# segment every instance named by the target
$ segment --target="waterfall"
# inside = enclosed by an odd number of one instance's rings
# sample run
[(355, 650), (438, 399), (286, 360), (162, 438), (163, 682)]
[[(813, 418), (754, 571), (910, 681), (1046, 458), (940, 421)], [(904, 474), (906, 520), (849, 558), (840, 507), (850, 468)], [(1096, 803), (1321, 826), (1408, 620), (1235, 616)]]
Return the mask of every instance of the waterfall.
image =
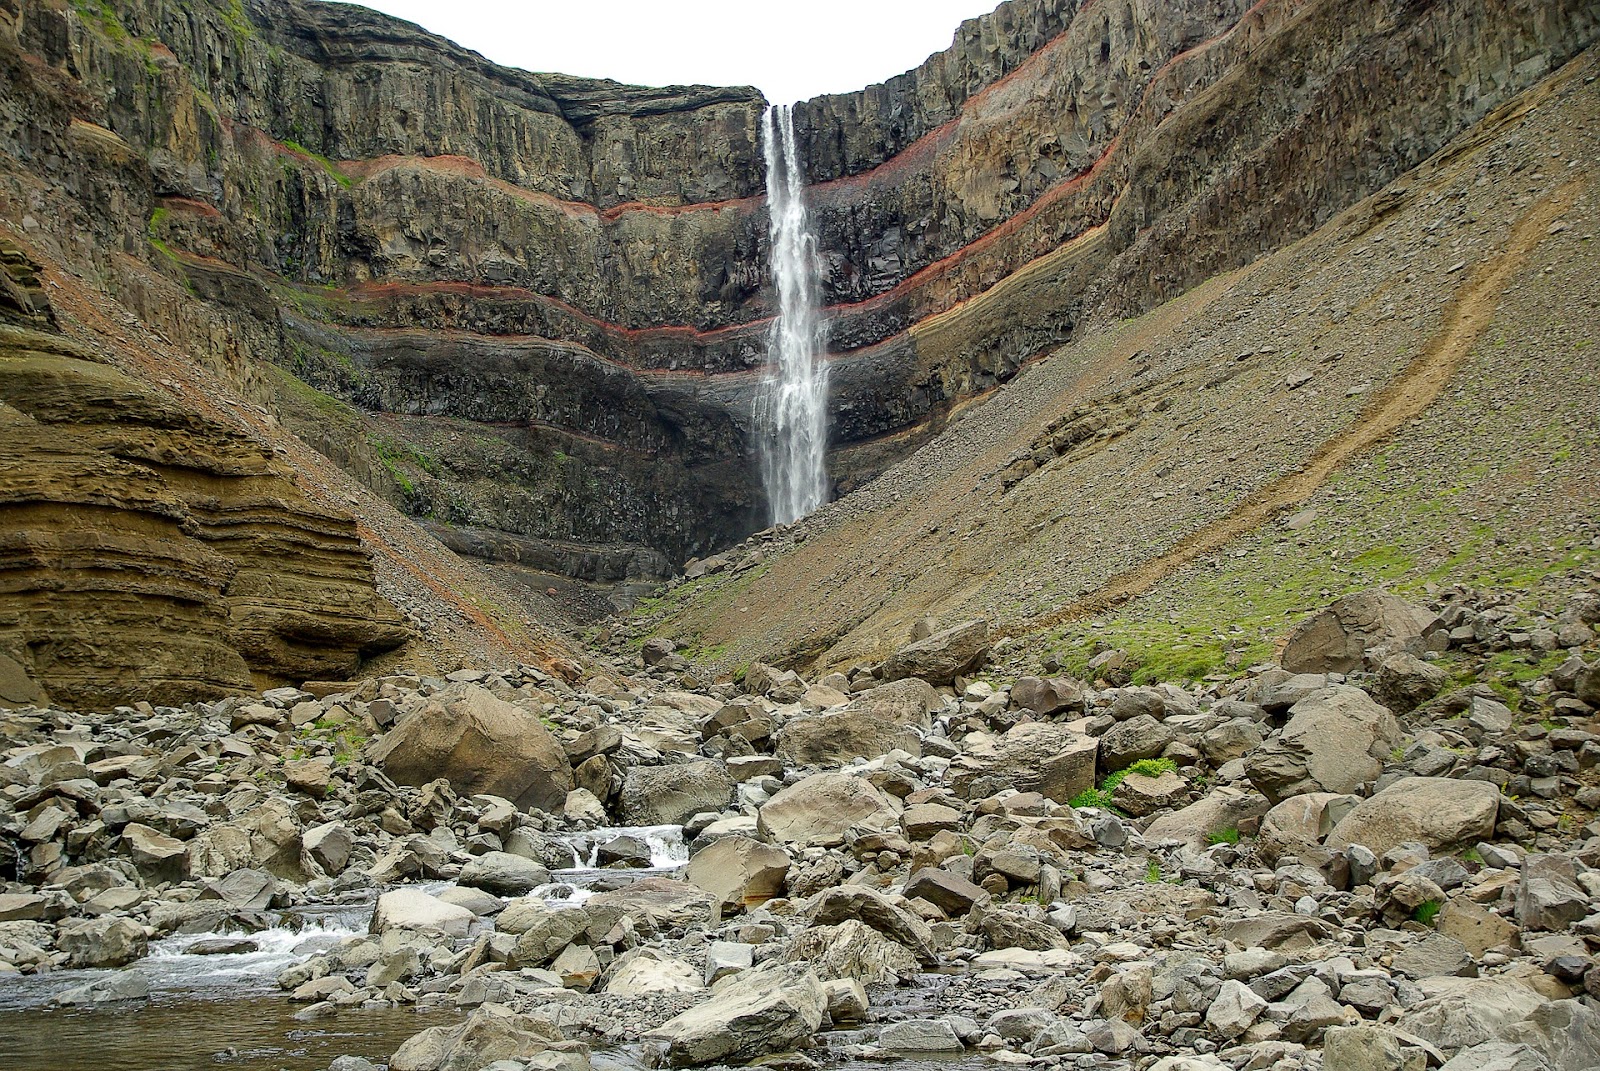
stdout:
[(763, 478), (774, 524), (790, 523), (822, 506), (828, 489), (824, 460), (826, 437), (827, 368), (822, 358), (824, 334), (819, 305), (820, 269), (817, 238), (811, 230), (803, 197), (803, 175), (798, 157), (790, 108), (773, 106), (764, 115), (762, 138), (766, 165), (772, 271), (778, 298), (778, 314), (769, 333), (767, 367), (754, 406)]

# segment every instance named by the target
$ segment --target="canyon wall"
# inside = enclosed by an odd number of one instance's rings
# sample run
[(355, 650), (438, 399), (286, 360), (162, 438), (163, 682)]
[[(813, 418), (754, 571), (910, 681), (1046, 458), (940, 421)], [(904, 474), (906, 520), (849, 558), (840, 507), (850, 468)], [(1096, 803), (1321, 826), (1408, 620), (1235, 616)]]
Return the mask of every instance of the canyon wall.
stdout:
[[(294, 432), (468, 555), (609, 584), (647, 583), (760, 527), (767, 515), (751, 449), (750, 416), (770, 315), (757, 91), (699, 87), (649, 88), (504, 69), (408, 24), (355, 7), (296, 0), (0, 0), (0, 229), (36, 263), (70, 274), (194, 356), (218, 382), (267, 406)], [(1093, 322), (1132, 314), (1299, 237), (1404, 171), (1596, 39), (1600, 15), (1588, 0), (1398, 0), (1353, 6), (1330, 0), (1014, 0), (960, 28), (951, 49), (883, 85), (800, 104), (796, 116), (825, 258), (833, 392), (831, 468), (839, 493), (860, 485), (940, 429), (953, 410)]]

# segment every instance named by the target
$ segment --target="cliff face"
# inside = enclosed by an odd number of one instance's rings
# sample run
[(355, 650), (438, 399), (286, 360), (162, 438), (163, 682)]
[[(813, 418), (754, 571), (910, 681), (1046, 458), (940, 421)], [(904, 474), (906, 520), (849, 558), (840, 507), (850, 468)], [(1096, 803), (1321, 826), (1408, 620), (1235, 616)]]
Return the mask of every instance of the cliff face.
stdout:
[[(761, 526), (765, 514), (748, 426), (768, 322), (758, 96), (754, 90), (638, 87), (506, 70), (409, 25), (356, 8), (295, 0), (0, 0), (0, 60), (5, 66), (0, 216), (49, 258), (94, 274), (122, 304), (195, 351), (224, 380), (267, 400), (295, 431), (465, 552), (606, 582), (650, 579)], [(848, 491), (933, 434), (960, 401), (989, 390), (1093, 318), (1129, 315), (1296, 238), (1387, 182), (1596, 38), (1598, 17), (1588, 0), (1402, 0), (1353, 6), (1330, 0), (1015, 0), (961, 28), (951, 49), (885, 85), (805, 103), (796, 115), (825, 254), (833, 359), (831, 472)], [(149, 269), (180, 283), (198, 300), (175, 309), (138, 280)]]

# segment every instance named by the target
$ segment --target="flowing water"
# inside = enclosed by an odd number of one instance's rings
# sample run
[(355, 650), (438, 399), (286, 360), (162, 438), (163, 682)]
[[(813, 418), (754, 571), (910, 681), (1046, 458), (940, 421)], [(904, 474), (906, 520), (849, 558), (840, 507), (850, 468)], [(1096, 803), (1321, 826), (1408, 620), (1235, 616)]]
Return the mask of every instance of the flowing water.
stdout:
[[(459, 1022), (465, 1012), (452, 1007), (417, 1010), (401, 1007), (347, 1008), (330, 1017), (302, 1021), (275, 982), (281, 971), (349, 937), (365, 934), (373, 906), (374, 894), (349, 901), (297, 907), (274, 928), (251, 934), (178, 934), (153, 943), (149, 955), (121, 971), (76, 970), (0, 978), (0, 1069), (12, 1071), (80, 1071), (84, 1069), (137, 1069), (240, 1068), (323, 1071), (338, 1054), (360, 1055), (382, 1064), (411, 1035), (430, 1026)], [(688, 849), (680, 826), (610, 827), (569, 836), (573, 866), (553, 871), (551, 883), (535, 891), (555, 907), (580, 903), (590, 896), (647, 877), (670, 873), (687, 862)], [(49, 1007), (50, 998), (68, 988), (121, 974), (137, 973), (149, 984), (150, 1000), (68, 1009)], [(650, 849), (649, 867), (599, 868), (599, 846), (624, 834), (639, 839)], [(214, 955), (188, 955), (184, 950), (199, 940), (223, 936), (250, 940), (256, 951)], [(450, 883), (437, 882), (416, 886), (435, 894)]]
[(828, 370), (823, 359), (824, 331), (820, 308), (820, 261), (817, 238), (810, 225), (803, 194), (803, 173), (798, 156), (791, 109), (774, 105), (765, 115), (762, 136), (766, 164), (772, 273), (778, 298), (778, 315), (770, 331), (767, 370), (756, 399), (755, 414), (763, 476), (774, 524), (790, 523), (823, 505), (827, 491), (825, 463)]

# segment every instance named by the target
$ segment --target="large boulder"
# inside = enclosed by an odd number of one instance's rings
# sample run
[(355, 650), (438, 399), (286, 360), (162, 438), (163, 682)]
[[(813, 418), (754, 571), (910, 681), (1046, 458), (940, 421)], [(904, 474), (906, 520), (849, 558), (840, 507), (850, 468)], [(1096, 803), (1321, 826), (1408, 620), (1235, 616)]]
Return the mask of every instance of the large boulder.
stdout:
[(445, 902), (418, 889), (402, 888), (382, 894), (377, 900), (368, 931), (378, 935), (390, 930), (409, 930), (452, 937), (465, 936), (475, 916), (465, 908)]
[(1382, 591), (1370, 590), (1345, 596), (1301, 624), (1289, 637), (1279, 660), (1282, 667), (1292, 673), (1345, 673), (1361, 668), (1365, 651), (1380, 645), (1398, 649), (1421, 638), (1437, 619), (1433, 613)]
[(1579, 884), (1577, 869), (1572, 859), (1564, 855), (1536, 854), (1524, 858), (1516, 899), (1517, 920), (1525, 930), (1561, 931), (1587, 916), (1591, 909), (1590, 899)]
[(923, 969), (917, 955), (905, 946), (858, 920), (849, 919), (836, 925), (811, 925), (789, 941), (783, 954), (783, 962), (805, 964), (824, 981), (852, 979), (864, 985), (895, 985), (901, 977), (915, 975)]
[(1044, 679), (1029, 676), (1018, 679), (1011, 688), (1010, 697), (1014, 706), (1045, 716), (1061, 712), (1082, 713), (1087, 705), (1083, 683), (1069, 677), (1050, 678)]
[(695, 814), (706, 812), (719, 812), (729, 805), (735, 791), (735, 784), (721, 763), (710, 759), (672, 765), (652, 767), (635, 767), (629, 770), (624, 781), (619, 803), (620, 816), (625, 824), (635, 825), (682, 824)]
[(663, 1047), (665, 1062), (674, 1067), (746, 1063), (759, 1057), (796, 1048), (820, 1029), (826, 1006), (826, 995), (815, 973), (803, 967), (783, 967), (746, 971), (719, 984), (709, 1000), (674, 1017), (644, 1036)]
[(550, 872), (540, 864), (520, 856), (498, 851), (491, 851), (470, 860), (462, 870), (458, 880), (460, 885), (481, 889), (497, 895), (514, 897), (526, 894), (550, 881)]
[(1180, 841), (1196, 849), (1204, 849), (1214, 835), (1238, 831), (1240, 823), (1264, 815), (1270, 804), (1258, 794), (1242, 792), (1230, 786), (1214, 790), (1204, 798), (1179, 810), (1158, 817), (1144, 830), (1143, 837), (1146, 843), (1154, 845), (1167, 841)]
[(1401, 779), (1360, 804), (1335, 825), (1325, 841), (1327, 848), (1343, 848), (1358, 843), (1380, 856), (1404, 842), (1419, 842), (1434, 850), (1491, 839), (1497, 819), (1500, 797), (1499, 789), (1490, 782), (1431, 777), (1410, 777)]
[(855, 758), (876, 758), (898, 748), (920, 755), (922, 735), (931, 727), (931, 713), (942, 708), (942, 697), (925, 681), (914, 677), (875, 687), (841, 708), (791, 719), (780, 732), (775, 754), (789, 766), (834, 766)]
[(512, 1013), (500, 1005), (486, 1005), (478, 1009), (461, 1025), (432, 1027), (409, 1038), (390, 1060), (391, 1071), (474, 1071), (502, 1060), (538, 1062), (531, 1064), (545, 1071), (583, 1071), (590, 1066), (587, 1047), (580, 1043), (565, 1041), (560, 1031), (544, 1019)]
[(881, 674), (884, 680), (893, 681), (915, 676), (932, 684), (950, 684), (957, 676), (967, 673), (981, 665), (989, 650), (988, 623), (981, 619), (973, 619), (914, 642), (898, 650), (883, 663)]
[(147, 937), (143, 927), (128, 918), (97, 918), (67, 921), (60, 926), (56, 941), (58, 949), (69, 956), (69, 966), (81, 968), (108, 968), (122, 966), (144, 956), (147, 950)]
[(487, 794), (508, 798), (519, 807), (559, 811), (574, 783), (566, 752), (531, 710), (498, 699), (484, 688), (457, 682), (428, 697), (407, 711), (390, 731), (372, 745), (370, 755), (395, 782), (421, 786), (443, 777), (460, 795)]
[(685, 872), (688, 881), (706, 892), (717, 902), (754, 907), (782, 894), (790, 862), (788, 855), (780, 849), (741, 835), (722, 837), (695, 854), (691, 859)]
[(950, 784), (957, 795), (964, 798), (981, 798), (1008, 787), (1023, 792), (1038, 792), (1059, 803), (1067, 802), (1095, 784), (1098, 741), (1061, 725), (1042, 722), (1024, 722), (997, 736), (973, 732), (963, 740), (964, 751), (954, 759), (949, 771)]
[(818, 773), (782, 790), (760, 807), (757, 826), (763, 835), (785, 844), (835, 846), (843, 843), (846, 830), (856, 825), (888, 831), (898, 826), (899, 808), (893, 800), (865, 779), (846, 773)]
[(1308, 847), (1319, 845), (1336, 824), (1360, 802), (1359, 797), (1339, 793), (1313, 792), (1287, 798), (1274, 806), (1263, 818), (1256, 847), (1268, 860), (1276, 860), (1280, 855), (1295, 854)]
[(1337, 685), (1312, 693), (1291, 707), (1289, 722), (1244, 759), (1250, 781), (1274, 804), (1294, 795), (1311, 792), (1351, 793), (1381, 774), (1384, 760), (1401, 739), (1401, 729), (1395, 716), (1358, 688)]
[(859, 921), (909, 949), (925, 962), (936, 961), (934, 936), (928, 925), (910, 911), (897, 905), (883, 895), (865, 887), (852, 885), (833, 888), (821, 893), (806, 909), (813, 925), (835, 925), (850, 920)]

